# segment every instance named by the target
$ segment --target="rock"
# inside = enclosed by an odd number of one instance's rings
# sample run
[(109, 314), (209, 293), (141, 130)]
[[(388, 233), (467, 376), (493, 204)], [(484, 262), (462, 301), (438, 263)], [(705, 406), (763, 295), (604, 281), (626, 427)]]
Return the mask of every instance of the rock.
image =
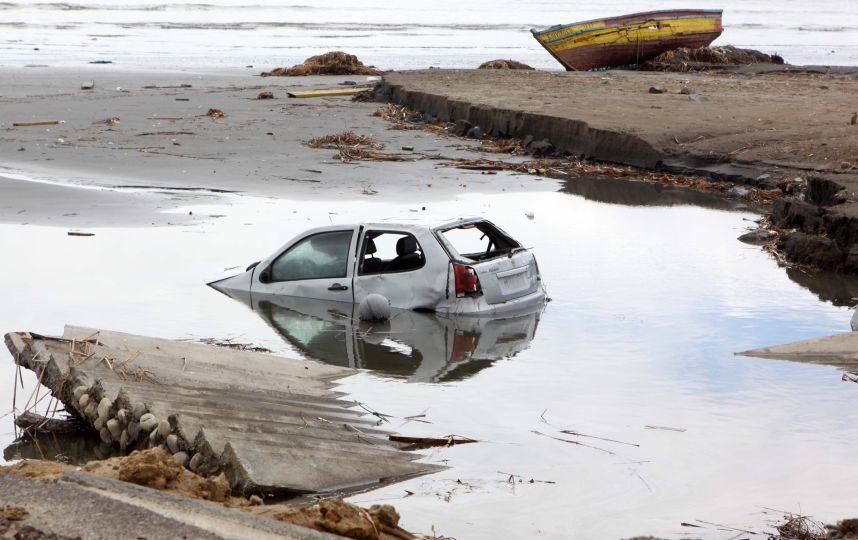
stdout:
[(850, 122), (851, 125), (855, 125), (858, 124), (858, 113), (853, 113)]
[(180, 463), (183, 467), (187, 468), (189, 464), (190, 459), (187, 453), (183, 451), (178, 451), (173, 454), (173, 458)]
[(158, 426), (158, 420), (152, 413), (147, 413), (141, 416), (139, 424), (142, 431), (148, 432), (152, 431), (154, 428)]
[(73, 391), (73, 395), (75, 400), (79, 401), (84, 394), (85, 394), (87, 390), (87, 386), (81, 385), (76, 387), (75, 387)]
[(249, 502), (251, 506), (262, 506), (263, 504), (263, 499), (258, 495), (253, 494), (249, 498)]
[(133, 406), (132, 415), (134, 420), (140, 422), (141, 418), (146, 412), (146, 406), (142, 403), (138, 403)]
[(841, 162), (840, 167), (843, 170), (847, 170), (851, 168), (852, 166), (852, 164), (848, 162), (844, 161), (845, 162)]
[(851, 330), (854, 331), (858, 331), (858, 310), (855, 310), (852, 317), (850, 322)]
[(89, 90), (93, 89), (95, 85), (94, 81), (87, 81), (81, 84), (81, 89), (85, 90)]
[(136, 440), (140, 432), (141, 428), (139, 423), (135, 421), (131, 421), (128, 425), (127, 430), (129, 442), (132, 442)]
[(763, 245), (770, 241), (778, 235), (775, 232), (765, 229), (760, 228), (744, 234), (738, 237), (738, 240), (745, 243), (755, 245)]
[(156, 447), (158, 443), (158, 430), (156, 429), (149, 434), (149, 447), (152, 448)]
[(122, 433), (122, 427), (119, 421), (115, 419), (108, 419), (105, 425), (114, 440), (119, 440), (120, 436)]
[(166, 444), (170, 452), (174, 454), (179, 452), (179, 442), (177, 434), (169, 434), (166, 438)]
[(679, 93), (683, 95), (689, 95), (693, 94), (693, 93), (692, 89), (686, 86), (682, 88), (681, 89)]
[(87, 393), (83, 393), (79, 398), (78, 402), (80, 410), (82, 410), (82, 411), (86, 409), (90, 401), (90, 397)]
[(99, 432), (100, 437), (103, 442), (109, 444), (112, 442), (111, 436), (109, 430), (108, 432), (107, 428), (102, 428)]
[(555, 147), (550, 141), (546, 139), (542, 139), (542, 140), (534, 142), (529, 146), (529, 150), (533, 155), (538, 157), (541, 156), (549, 155), (554, 152)]
[(690, 101), (700, 103), (712, 101), (707, 96), (696, 94), (692, 94), (688, 96), (688, 97)]
[(201, 465), (203, 461), (203, 457), (201, 453), (195, 453), (190, 459), (188, 467), (192, 472), (198, 472)]
[(105, 428), (103, 419), (99, 417), (95, 421), (93, 425), (94, 428), (98, 431), (100, 431), (104, 426)]
[(257, 97), (258, 100), (271, 99), (275, 98), (274, 97), (273, 92), (267, 91), (263, 91), (265, 92), (260, 92)]
[(483, 133), (481, 128), (479, 126), (475, 126), (468, 130), (466, 134), (467, 137), (472, 138), (478, 138), (482, 137)]
[(84, 411), (84, 415), (88, 418), (93, 421), (97, 418), (97, 405), (94, 401), (90, 400)]
[(130, 414), (126, 409), (119, 409), (116, 414), (115, 418), (119, 423), (123, 427), (127, 425)]
[(651, 94), (662, 94), (667, 92), (666, 88), (662, 86), (654, 86), (650, 87), (648, 92)]
[(459, 135), (465, 135), (473, 127), (473, 124), (465, 120), (460, 119), (455, 121), (455, 133)]
[(98, 403), (97, 409), (97, 413), (99, 418), (106, 419), (113, 404), (109, 398), (105, 397)]
[(414, 149), (414, 147), (409, 145), (405, 145), (400, 148), (404, 151), (413, 151)]
[(123, 430), (120, 435), (119, 440), (120, 445), (120, 449), (124, 451), (127, 448), (129, 441), (128, 435), (127, 431)]
[(158, 423), (157, 430), (158, 434), (163, 438), (165, 438), (170, 434), (171, 430), (170, 423), (166, 420), (162, 420)]
[(360, 302), (358, 309), (359, 318), (363, 321), (385, 321), (389, 319), (391, 315), (390, 303), (388, 299), (382, 295), (374, 293), (369, 295)]

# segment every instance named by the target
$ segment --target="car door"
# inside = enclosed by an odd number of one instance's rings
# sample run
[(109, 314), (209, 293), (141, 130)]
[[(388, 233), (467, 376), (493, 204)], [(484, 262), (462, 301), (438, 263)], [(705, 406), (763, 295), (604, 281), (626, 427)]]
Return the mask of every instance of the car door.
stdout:
[(432, 310), (446, 295), (447, 280), (446, 267), (449, 259), (428, 231), (414, 228), (402, 229), (369, 227), (361, 235), (354, 279), (354, 299), (357, 304), (370, 294), (380, 294), (387, 298), (392, 308)]
[(311, 232), (293, 242), (271, 258), (260, 264), (260, 268), (254, 273), (252, 291), (266, 294), (345, 302), (353, 302), (354, 298), (351, 285), (354, 272), (354, 259), (356, 236), (356, 227), (345, 227)]

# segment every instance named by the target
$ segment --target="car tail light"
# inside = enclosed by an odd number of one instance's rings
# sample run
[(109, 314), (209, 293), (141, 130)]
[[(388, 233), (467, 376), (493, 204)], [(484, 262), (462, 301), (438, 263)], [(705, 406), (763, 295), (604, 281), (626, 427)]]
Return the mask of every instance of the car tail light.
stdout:
[(457, 263), (453, 263), (455, 279), (455, 289), (457, 297), (472, 296), (480, 294), (482, 292), (476, 271), (472, 267)]
[(452, 349), (450, 357), (450, 361), (454, 362), (458, 362), (466, 360), (470, 358), (477, 346), (478, 336), (471, 333), (465, 333), (457, 331), (454, 336)]

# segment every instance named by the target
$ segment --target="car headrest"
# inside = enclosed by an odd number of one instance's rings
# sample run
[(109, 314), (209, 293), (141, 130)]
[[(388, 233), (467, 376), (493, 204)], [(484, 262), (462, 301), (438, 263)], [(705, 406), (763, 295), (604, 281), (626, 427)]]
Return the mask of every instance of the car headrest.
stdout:
[(373, 239), (369, 237), (366, 241), (365, 250), (365, 254), (374, 255), (377, 251), (377, 249)]
[(412, 236), (404, 236), (397, 241), (396, 246), (396, 251), (399, 256), (410, 254), (416, 252), (418, 247), (416, 239)]

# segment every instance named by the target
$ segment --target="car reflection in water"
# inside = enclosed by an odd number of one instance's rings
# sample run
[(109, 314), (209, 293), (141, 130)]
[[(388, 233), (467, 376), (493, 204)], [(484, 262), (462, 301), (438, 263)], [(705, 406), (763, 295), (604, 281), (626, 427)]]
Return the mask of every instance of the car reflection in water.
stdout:
[(369, 323), (357, 320), (357, 306), (350, 303), (314, 300), (304, 298), (235, 293), (228, 296), (247, 304), (289, 343), (309, 358), (335, 365), (366, 369), (389, 376), (404, 378), (411, 382), (443, 382), (466, 379), (500, 359), (510, 358), (528, 347), (534, 337), (543, 306), (502, 318), (444, 316), (407, 310), (393, 310), (390, 321)]

